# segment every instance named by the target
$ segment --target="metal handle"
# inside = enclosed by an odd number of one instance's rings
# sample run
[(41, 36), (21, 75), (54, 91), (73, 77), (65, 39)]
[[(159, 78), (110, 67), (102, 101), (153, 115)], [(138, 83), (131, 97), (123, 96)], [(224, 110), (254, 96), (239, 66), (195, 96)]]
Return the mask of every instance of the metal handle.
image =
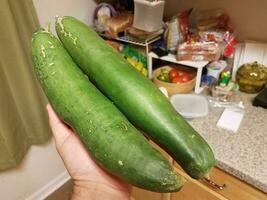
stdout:
[(207, 178), (204, 178), (205, 181), (211, 186), (216, 189), (222, 190), (226, 188), (226, 184), (220, 185), (219, 185), (211, 180)]

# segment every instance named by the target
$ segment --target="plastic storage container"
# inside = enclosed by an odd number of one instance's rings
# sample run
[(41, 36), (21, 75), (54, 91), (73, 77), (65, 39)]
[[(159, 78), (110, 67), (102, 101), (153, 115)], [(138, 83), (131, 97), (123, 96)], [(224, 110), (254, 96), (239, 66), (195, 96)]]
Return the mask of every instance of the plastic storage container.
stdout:
[(202, 96), (193, 94), (176, 94), (171, 97), (170, 100), (176, 111), (180, 113), (183, 117), (188, 118), (193, 118), (200, 117), (204, 116), (208, 114), (208, 102), (206, 98)]
[(134, 0), (134, 18), (133, 27), (149, 32), (153, 32), (158, 30), (162, 28), (163, 26), (163, 14), (165, 2), (163, 1), (156, 1), (138, 0)]

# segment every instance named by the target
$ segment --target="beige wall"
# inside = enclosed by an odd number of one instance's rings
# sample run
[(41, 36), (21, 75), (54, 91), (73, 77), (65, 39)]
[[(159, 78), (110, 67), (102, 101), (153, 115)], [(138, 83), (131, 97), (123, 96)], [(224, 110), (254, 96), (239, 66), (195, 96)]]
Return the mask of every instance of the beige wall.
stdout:
[(52, 26), (53, 27), (55, 19), (55, 16), (60, 16), (69, 15), (77, 18), (81, 20), (87, 24), (91, 24), (92, 22), (92, 17), (96, 4), (93, 0), (33, 0), (41, 26), (45, 26), (50, 22)]
[(190, 8), (201, 9), (220, 8), (224, 8), (229, 14), (236, 28), (238, 35), (238, 39), (241, 40), (247, 39), (263, 41), (267, 41), (267, 0), (166, 0), (165, 13), (166, 16), (171, 16), (180, 11), (186, 9)]
[(36, 145), (32, 146), (23, 160), (23, 162), (16, 168), (1, 172), (0, 177), (0, 199), (7, 200), (19, 200), (26, 199), (32, 195), (46, 185), (60, 174), (64, 173), (65, 169), (63, 164), (55, 149), (52, 141), (51, 141), (44, 145)]

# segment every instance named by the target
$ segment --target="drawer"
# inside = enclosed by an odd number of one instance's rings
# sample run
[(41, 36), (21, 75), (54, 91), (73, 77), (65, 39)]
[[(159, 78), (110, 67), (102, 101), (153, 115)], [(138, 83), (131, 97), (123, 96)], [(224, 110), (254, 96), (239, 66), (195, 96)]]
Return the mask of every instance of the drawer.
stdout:
[(180, 167), (175, 163), (174, 165), (177, 170), (182, 174), (184, 173), (184, 175), (189, 182), (197, 182), (202, 185), (201, 186), (202, 188), (211, 190), (215, 192), (219, 195), (220, 198), (224, 197), (230, 200), (267, 200), (267, 194), (264, 193), (240, 180), (216, 167), (211, 171), (210, 176), (211, 180), (217, 184), (220, 185), (226, 184), (226, 186), (223, 190), (213, 188), (213, 187), (206, 182), (204, 181), (197, 181), (187, 176), (184, 171), (182, 171)]
[(181, 200), (179, 199), (188, 200), (228, 200), (224, 196), (218, 193), (214, 189), (209, 187), (201, 182), (197, 180), (193, 179), (183, 171), (180, 167), (180, 166), (175, 163), (174, 166), (177, 172), (187, 180), (187, 181), (182, 189), (182, 190), (177, 193), (173, 193), (171, 196), (171, 200)]
[(134, 187), (132, 188), (131, 197), (132, 197), (131, 200), (170, 200), (170, 194), (168, 193), (160, 193), (152, 192), (138, 188)]
[(166, 157), (174, 166), (178, 173), (184, 177), (187, 181), (181, 191), (175, 193), (167, 194), (163, 194), (155, 193), (140, 189), (136, 188), (133, 188), (132, 196), (133, 196), (135, 200), (197, 200), (267, 200), (267, 195), (261, 191), (246, 183), (231, 175), (216, 167), (211, 171), (210, 176), (211, 180), (219, 185), (227, 184), (225, 188), (221, 190), (213, 187), (206, 182), (202, 180), (201, 181), (193, 179), (186, 174), (180, 167), (168, 154), (155, 144), (150, 141), (150, 143)]
[(179, 192), (171, 194), (171, 200), (220, 200), (224, 199), (224, 198), (217, 195), (216, 192), (210, 191), (203, 187), (202, 187), (199, 185), (189, 181), (187, 182), (186, 182), (183, 188)]
[[(220, 185), (226, 184), (226, 187), (222, 190), (215, 190), (220, 194), (221, 194), (229, 199), (233, 199), (252, 200), (267, 200), (267, 194), (264, 193), (250, 185), (227, 173), (218, 168), (215, 167), (212, 171), (210, 176), (211, 180)], [(204, 183), (202, 183), (206, 185), (208, 184)]]
[(169, 154), (165, 152), (165, 151), (152, 141), (150, 139), (149, 143), (163, 155), (171, 164), (173, 164), (173, 160), (169, 155)]

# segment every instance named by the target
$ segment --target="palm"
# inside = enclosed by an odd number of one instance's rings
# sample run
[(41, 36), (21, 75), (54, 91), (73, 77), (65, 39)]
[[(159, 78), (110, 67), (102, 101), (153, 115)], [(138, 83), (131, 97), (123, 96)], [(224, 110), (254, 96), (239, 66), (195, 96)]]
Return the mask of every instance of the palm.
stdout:
[(129, 186), (126, 184), (118, 180), (106, 172), (101, 168), (97, 165), (88, 153), (79, 139), (73, 131), (63, 123), (59, 119), (49, 104), (47, 107), (48, 112), (50, 124), (54, 135), (57, 148), (58, 151), (70, 175), (77, 184), (81, 184), (85, 183), (90, 185), (94, 187), (94, 188), (99, 187), (103, 190), (109, 188), (109, 191), (112, 190), (125, 194), (122, 195), (129, 195)]

